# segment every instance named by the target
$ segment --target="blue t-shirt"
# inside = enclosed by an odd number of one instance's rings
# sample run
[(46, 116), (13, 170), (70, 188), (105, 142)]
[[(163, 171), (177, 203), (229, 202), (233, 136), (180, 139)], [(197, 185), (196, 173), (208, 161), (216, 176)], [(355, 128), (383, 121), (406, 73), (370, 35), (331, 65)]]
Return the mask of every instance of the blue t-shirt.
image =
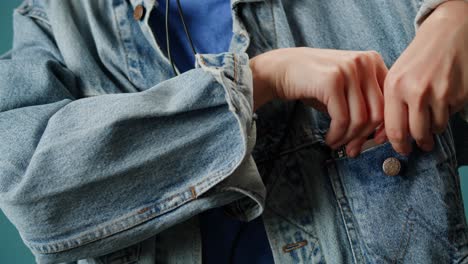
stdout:
[[(199, 215), (202, 238), (202, 255), (204, 264), (233, 263), (248, 263), (265, 264), (273, 263), (273, 258), (261, 216), (250, 222), (241, 222), (226, 215), (222, 208), (215, 208)], [(232, 18), (229, 0), (208, 0), (202, 1), (180, 0), (184, 15), (186, 24), (191, 34), (197, 53), (219, 53), (228, 51), (232, 35)], [(192, 69), (194, 65), (194, 57), (180, 19), (178, 12), (176, 1), (171, 0), (169, 20), (170, 24), (170, 41), (172, 57), (178, 69), (182, 72)], [(165, 16), (165, 0), (159, 0), (159, 5), (152, 15), (150, 23), (157, 40), (162, 50), (166, 53)]]
[[(228, 51), (232, 35), (232, 19), (229, 0), (180, 0), (183, 11), (186, 25), (189, 29), (195, 47), (198, 53), (202, 54), (211, 53), (219, 53)], [(169, 18), (171, 55), (181, 73), (194, 68), (194, 58), (179, 15), (176, 0), (170, 0)], [(157, 14), (153, 14), (151, 24), (159, 45), (164, 52), (166, 52), (165, 15), (166, 0), (158, 0), (159, 5), (156, 10)]]

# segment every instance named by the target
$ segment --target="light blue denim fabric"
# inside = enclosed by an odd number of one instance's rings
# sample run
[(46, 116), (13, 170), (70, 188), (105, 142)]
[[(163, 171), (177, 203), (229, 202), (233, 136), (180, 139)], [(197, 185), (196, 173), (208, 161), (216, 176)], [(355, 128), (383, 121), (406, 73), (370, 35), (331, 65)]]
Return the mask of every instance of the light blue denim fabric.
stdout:
[[(436, 139), (436, 149), (430, 153), (414, 152), (407, 158), (396, 154), (388, 143), (369, 149), (356, 159), (341, 157), (335, 158), (323, 142), (329, 123), (328, 117), (298, 102), (272, 101), (252, 114), (252, 78), (248, 58), (275, 48), (302, 46), (355, 50), (375, 50), (382, 54), (387, 66), (391, 66), (415, 35), (415, 28), (441, 1), (400, 0), (348, 1), (232, 0), (234, 36), (228, 54), (198, 54), (195, 69), (174, 77), (168, 60), (160, 50), (147, 23), (155, 0), (64, 1), (28, 0), (14, 12), (15, 36), (13, 50), (0, 61), (0, 207), (15, 226), (39, 263), (201, 263), (201, 243), (196, 215), (205, 210), (224, 205), (228, 213), (247, 221), (262, 215), (276, 263), (468, 263), (468, 236), (456, 167), (467, 163), (468, 139), (466, 122), (455, 116), (451, 127)], [(401, 159), (404, 169), (397, 177), (384, 176), (381, 167), (384, 159), (392, 156)], [(146, 11), (141, 22), (133, 19), (133, 9), (140, 4), (144, 5)]]

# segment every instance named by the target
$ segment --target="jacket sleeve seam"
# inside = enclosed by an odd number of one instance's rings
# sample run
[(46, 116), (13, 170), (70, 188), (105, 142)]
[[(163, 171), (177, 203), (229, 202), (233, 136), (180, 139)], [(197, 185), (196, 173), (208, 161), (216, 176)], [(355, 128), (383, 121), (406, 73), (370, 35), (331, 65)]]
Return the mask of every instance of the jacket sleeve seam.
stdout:
[(42, 8), (38, 6), (33, 4), (31, 0), (25, 0), (16, 10), (19, 14), (39, 20), (45, 23), (49, 26), (50, 26), (49, 18), (48, 17), (46, 12)]
[[(138, 209), (132, 210), (131, 214), (100, 225), (100, 227), (70, 239), (66, 239), (58, 242), (45, 244), (32, 242), (28, 243), (31, 249), (43, 254), (49, 254), (58, 253), (89, 244), (96, 241), (101, 240), (134, 227), (173, 210), (189, 202), (194, 200), (203, 193), (212, 187), (224, 178), (225, 172), (233, 170), (239, 162), (236, 160), (227, 165), (227, 169), (212, 175), (208, 176), (203, 180), (178, 194), (172, 195), (159, 202), (153, 202), (149, 205), (140, 206)], [(198, 194), (193, 192), (198, 188)]]

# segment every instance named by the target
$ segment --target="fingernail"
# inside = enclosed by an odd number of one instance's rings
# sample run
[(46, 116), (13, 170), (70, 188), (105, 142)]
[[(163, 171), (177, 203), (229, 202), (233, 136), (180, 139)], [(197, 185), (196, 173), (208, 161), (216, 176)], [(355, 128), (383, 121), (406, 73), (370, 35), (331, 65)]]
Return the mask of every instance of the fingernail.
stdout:
[(348, 154), (348, 156), (349, 156), (353, 158), (357, 156), (358, 156), (359, 152), (359, 150), (355, 148), (349, 150), (347, 150)]

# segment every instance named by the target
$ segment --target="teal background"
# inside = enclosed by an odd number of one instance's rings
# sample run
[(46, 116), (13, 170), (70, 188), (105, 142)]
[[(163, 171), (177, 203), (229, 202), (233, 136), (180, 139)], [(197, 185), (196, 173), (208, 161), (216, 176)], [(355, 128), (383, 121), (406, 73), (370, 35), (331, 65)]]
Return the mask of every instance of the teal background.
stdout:
[[(16, 230), (4, 215), (0, 212), (0, 263), (11, 264), (25, 264), (34, 263), (34, 259), (32, 255), (25, 245), (23, 244), (19, 235)], [(2, 54), (11, 48), (12, 36), (12, 9), (19, 5), (21, 1), (15, 0), (0, 1), (0, 54)], [(462, 188), (464, 195), (465, 213), (466, 211), (468, 217), (468, 167), (464, 167), (460, 169)]]
[[(0, 210), (0, 263), (9, 264), (24, 264), (35, 263), (33, 255), (23, 243), (17, 231)], [(11, 48), (12, 38), (12, 10), (19, 5), (22, 1), (14, 0), (0, 0), (0, 54), (2, 54)]]

